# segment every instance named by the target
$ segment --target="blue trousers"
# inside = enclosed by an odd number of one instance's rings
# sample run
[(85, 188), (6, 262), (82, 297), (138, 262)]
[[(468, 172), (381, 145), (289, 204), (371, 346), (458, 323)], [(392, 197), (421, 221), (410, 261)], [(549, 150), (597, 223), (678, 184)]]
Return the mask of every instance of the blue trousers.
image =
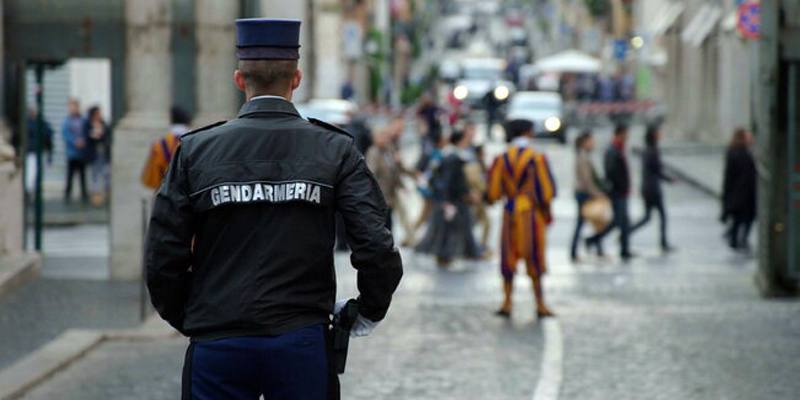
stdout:
[(191, 343), (187, 351), (183, 374), (183, 400), (257, 400), (262, 394), (265, 400), (322, 400), (328, 397), (329, 366), (325, 342), (325, 333), (323, 325), (316, 325), (289, 332), (279, 336), (237, 337)]

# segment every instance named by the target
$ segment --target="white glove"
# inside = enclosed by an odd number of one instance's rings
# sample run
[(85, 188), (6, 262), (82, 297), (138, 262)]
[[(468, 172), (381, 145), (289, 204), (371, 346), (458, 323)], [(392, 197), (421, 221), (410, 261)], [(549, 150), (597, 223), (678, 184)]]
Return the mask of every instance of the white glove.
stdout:
[(379, 322), (375, 322), (368, 319), (364, 317), (359, 314), (356, 320), (351, 329), (350, 334), (351, 337), (361, 337), (368, 336), (375, 328)]
[[(375, 322), (368, 319), (359, 314), (351, 329), (350, 334), (351, 337), (361, 337), (368, 336), (375, 328), (380, 322)], [(338, 314), (342, 310), (349, 300), (345, 299), (343, 300), (339, 300), (335, 303), (334, 308), (334, 314)]]

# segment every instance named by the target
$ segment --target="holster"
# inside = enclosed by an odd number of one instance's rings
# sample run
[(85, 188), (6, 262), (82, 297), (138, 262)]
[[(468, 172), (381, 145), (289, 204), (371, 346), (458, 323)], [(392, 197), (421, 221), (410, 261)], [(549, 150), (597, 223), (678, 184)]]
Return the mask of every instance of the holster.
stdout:
[(350, 331), (358, 316), (358, 303), (354, 300), (350, 300), (339, 313), (335, 314), (332, 324), (326, 333), (326, 343), (327, 347), (329, 372), (328, 377), (328, 400), (340, 400), (340, 388), (338, 375), (344, 373), (345, 369), (348, 349), (349, 345)]

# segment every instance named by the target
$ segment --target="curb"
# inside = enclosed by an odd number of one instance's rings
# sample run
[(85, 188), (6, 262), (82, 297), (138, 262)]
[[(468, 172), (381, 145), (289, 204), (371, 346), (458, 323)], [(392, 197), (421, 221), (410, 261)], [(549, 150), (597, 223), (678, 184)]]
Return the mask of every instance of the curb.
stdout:
[[(692, 176), (692, 174), (688, 173), (678, 166), (667, 161), (662, 158), (662, 166), (668, 174), (677, 178), (682, 182), (699, 191), (707, 195), (716, 199), (721, 199), (721, 194), (718, 188), (713, 187)], [(638, 147), (632, 149), (632, 153), (638, 157), (641, 157), (643, 150)]]
[[(41, 257), (35, 253), (26, 253), (21, 256), (10, 258), (0, 259), (0, 289), (0, 297), (18, 287), (39, 276), (41, 267)], [(6, 268), (1, 265), (6, 263), (10, 264), (10, 268)]]
[(133, 341), (167, 339), (180, 335), (156, 316), (149, 319), (138, 328), (123, 330), (90, 330), (70, 329), (32, 353), (19, 360), (12, 365), (0, 371), (0, 400), (18, 399), (26, 393), (58, 372), (68, 367), (73, 363), (79, 360), (106, 341), (122, 340)]
[(98, 332), (79, 330), (69, 330), (28, 356), (27, 356), (0, 372), (0, 399), (15, 399), (20, 397), (26, 392), (55, 373), (83, 356), (102, 341), (103, 335)]

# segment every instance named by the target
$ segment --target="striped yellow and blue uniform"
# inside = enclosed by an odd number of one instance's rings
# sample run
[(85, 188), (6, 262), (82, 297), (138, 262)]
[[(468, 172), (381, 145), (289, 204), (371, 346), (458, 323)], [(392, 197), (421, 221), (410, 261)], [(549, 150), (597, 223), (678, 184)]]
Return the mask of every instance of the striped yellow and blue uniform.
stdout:
[(528, 274), (533, 277), (538, 277), (546, 272), (545, 247), (545, 238), (546, 226), (550, 222), (549, 207), (551, 200), (556, 196), (556, 186), (546, 157), (529, 147), (513, 146), (495, 159), (489, 172), (487, 197), (491, 203), (502, 198), (506, 199), (503, 215), (501, 242), (501, 273), (508, 282), (513, 278), (519, 259), (525, 260)]

